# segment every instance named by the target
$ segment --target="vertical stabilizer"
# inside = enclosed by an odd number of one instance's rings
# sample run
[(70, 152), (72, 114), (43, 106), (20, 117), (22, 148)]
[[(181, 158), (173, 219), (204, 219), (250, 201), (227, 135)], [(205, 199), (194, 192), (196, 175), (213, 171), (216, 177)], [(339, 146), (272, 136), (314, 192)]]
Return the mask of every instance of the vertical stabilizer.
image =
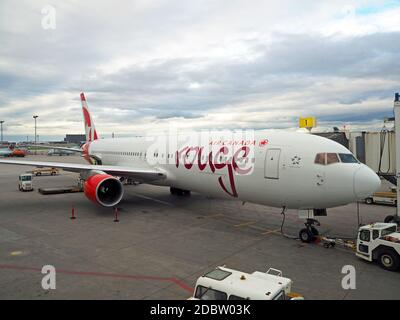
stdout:
[(84, 93), (81, 93), (80, 95), (82, 106), (82, 110), (83, 114), (85, 131), (86, 137), (86, 142), (90, 142), (98, 139), (98, 137), (93, 120), (89, 111)]

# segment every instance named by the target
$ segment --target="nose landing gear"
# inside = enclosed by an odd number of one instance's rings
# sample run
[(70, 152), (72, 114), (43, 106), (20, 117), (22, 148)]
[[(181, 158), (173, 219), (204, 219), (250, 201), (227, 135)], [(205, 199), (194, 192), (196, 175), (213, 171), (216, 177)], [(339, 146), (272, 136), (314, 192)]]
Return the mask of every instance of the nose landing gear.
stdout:
[(314, 226), (320, 226), (320, 222), (314, 219), (308, 218), (305, 223), (306, 228), (301, 229), (299, 233), (299, 237), (302, 242), (309, 243), (315, 241), (319, 233), (316, 227)]

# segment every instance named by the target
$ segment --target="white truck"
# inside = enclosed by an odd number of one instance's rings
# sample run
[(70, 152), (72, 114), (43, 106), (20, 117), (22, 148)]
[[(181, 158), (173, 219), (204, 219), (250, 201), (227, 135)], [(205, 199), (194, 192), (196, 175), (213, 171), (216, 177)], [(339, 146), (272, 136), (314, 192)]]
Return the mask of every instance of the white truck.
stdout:
[(390, 271), (397, 271), (400, 267), (400, 234), (397, 230), (397, 223), (374, 223), (360, 227), (358, 232), (356, 254), (359, 257), (368, 261), (377, 261), (381, 266), (383, 268)]
[(304, 300), (304, 298), (297, 294), (291, 292), (292, 281), (282, 276), (282, 271), (271, 268), (266, 272), (262, 272), (256, 271), (250, 274), (220, 266), (213, 270), (198, 278), (194, 292), (193, 297), (189, 298), (191, 300), (265, 300)]
[(33, 175), (30, 173), (23, 173), (25, 174), (20, 174), (19, 179), (19, 191), (33, 191)]

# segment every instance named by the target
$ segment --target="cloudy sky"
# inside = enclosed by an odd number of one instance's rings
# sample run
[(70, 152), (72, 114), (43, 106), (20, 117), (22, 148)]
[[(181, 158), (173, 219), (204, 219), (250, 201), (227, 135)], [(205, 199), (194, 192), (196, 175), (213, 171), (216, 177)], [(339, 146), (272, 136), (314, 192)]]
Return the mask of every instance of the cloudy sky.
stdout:
[(78, 92), (85, 91), (99, 133), (107, 136), (114, 132), (118, 135), (135, 134), (154, 128), (163, 129), (170, 125), (182, 128), (296, 128), (299, 116), (316, 116), (321, 130), (334, 126), (368, 130), (381, 128), (383, 118), (392, 114), (394, 92), (400, 91), (400, 1), (286, 1), (240, 1), (236, 0), (216, 1), (137, 0), (125, 1), (15, 1), (1, 0), (0, 8), (0, 119), (5, 121), (5, 135), (31, 135), (33, 131), (33, 114), (39, 115), (38, 127), (41, 135), (63, 135), (67, 133), (84, 133)]

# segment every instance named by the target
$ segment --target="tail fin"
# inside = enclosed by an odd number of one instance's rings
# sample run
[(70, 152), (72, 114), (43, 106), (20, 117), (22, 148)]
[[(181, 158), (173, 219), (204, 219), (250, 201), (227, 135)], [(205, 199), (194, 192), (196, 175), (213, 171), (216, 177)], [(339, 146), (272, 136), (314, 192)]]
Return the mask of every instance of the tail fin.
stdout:
[(91, 116), (89, 111), (84, 93), (82, 92), (80, 95), (82, 106), (85, 130), (86, 138), (86, 142), (90, 142), (98, 139), (98, 137), (93, 120)]

